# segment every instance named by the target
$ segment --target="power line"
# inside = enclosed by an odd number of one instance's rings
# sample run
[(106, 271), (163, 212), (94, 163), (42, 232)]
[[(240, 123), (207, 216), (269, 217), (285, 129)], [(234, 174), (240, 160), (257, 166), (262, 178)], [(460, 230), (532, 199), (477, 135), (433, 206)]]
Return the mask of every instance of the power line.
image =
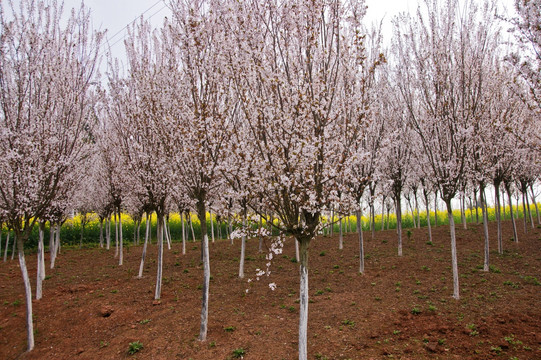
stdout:
[[(117, 44), (122, 41), (127, 37), (127, 33), (125, 32), (128, 28), (130, 26), (136, 21), (158, 5), (159, 3), (163, 2), (164, 4), (160, 9), (155, 12), (146, 19), (148, 21), (167, 7), (167, 5), (164, 0), (159, 0), (151, 6), (138, 16), (136, 17), (130, 22), (126, 25), (120, 30), (116, 32), (113, 36), (107, 39), (107, 42), (104, 43), (104, 46), (107, 46), (111, 40), (124, 31), (124, 35), (119, 39), (117, 40), (112, 44), (107, 47), (111, 49)], [(101, 52), (103, 53), (105, 51), (108, 49), (104, 49), (105, 50)]]

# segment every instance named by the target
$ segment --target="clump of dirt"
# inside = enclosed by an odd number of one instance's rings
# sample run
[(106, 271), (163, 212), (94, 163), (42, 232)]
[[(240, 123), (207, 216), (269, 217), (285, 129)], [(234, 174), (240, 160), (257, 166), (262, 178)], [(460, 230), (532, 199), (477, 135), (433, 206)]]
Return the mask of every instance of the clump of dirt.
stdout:
[[(208, 341), (198, 341), (202, 275), (199, 243), (188, 243), (188, 254), (182, 256), (179, 242), (165, 253), (163, 292), (159, 302), (153, 300), (156, 274), (156, 245), (150, 245), (142, 280), (136, 278), (142, 248), (126, 244), (124, 266), (118, 266), (113, 252), (101, 249), (63, 250), (53, 271), (48, 268), (42, 300), (33, 302), (37, 347), (30, 353), (24, 354), (26, 346), (24, 291), (17, 261), (0, 262), (0, 359), (117, 359), (128, 358), (149, 359), (230, 359), (241, 356), (245, 359), (292, 359), (297, 357), (298, 335), (298, 272), (293, 241), (287, 239), (283, 254), (273, 259), (270, 276), (255, 280), (256, 269), (266, 268), (265, 253), (258, 253), (258, 240), (247, 241), (246, 279), (238, 279), (240, 244), (222, 240), (210, 244), (211, 274)], [(541, 228), (529, 229), (527, 233), (519, 231), (520, 243), (513, 243), (510, 223), (504, 222), (504, 255), (497, 254), (495, 224), (490, 224), (491, 272), (483, 272), (483, 232), (480, 226), (469, 223), (467, 231), (457, 224), (457, 238), (461, 299), (453, 299), (449, 232), (446, 226), (433, 227), (434, 243), (428, 243), (427, 229), (411, 229), (411, 238), (404, 237), (404, 256), (397, 257), (395, 230), (365, 234), (366, 272), (358, 274), (358, 234), (345, 235), (344, 250), (338, 250), (338, 238), (322, 237), (313, 241), (310, 247), (309, 359), (377, 359), (381, 358), (434, 359), (541, 358)], [(30, 275), (36, 272), (36, 255), (27, 255)], [(144, 345), (133, 355), (129, 355), (130, 342)], [(270, 290), (268, 283), (276, 283), (276, 290)]]

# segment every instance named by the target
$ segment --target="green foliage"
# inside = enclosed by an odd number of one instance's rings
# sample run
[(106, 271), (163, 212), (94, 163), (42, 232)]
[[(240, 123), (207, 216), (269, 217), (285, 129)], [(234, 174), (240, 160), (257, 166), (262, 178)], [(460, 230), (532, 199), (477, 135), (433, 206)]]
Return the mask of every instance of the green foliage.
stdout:
[(129, 345), (128, 354), (132, 355), (138, 352), (143, 349), (143, 345), (141, 342), (137, 341), (129, 343)]
[(411, 313), (414, 315), (419, 315), (421, 313), (421, 309), (418, 307), (416, 306), (411, 309)]
[(246, 354), (246, 350), (242, 348), (238, 348), (238, 349), (233, 350), (232, 355), (233, 358), (241, 358)]

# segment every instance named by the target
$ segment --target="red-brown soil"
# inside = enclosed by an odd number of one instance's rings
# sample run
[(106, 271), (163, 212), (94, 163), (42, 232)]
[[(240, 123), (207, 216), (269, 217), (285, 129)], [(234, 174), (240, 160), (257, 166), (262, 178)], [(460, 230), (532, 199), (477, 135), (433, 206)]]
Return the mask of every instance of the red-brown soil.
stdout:
[[(136, 279), (142, 247), (131, 247), (126, 250), (124, 266), (118, 267), (113, 250), (92, 249), (63, 251), (54, 270), (47, 269), (43, 299), (34, 303), (36, 346), (32, 353), (26, 353), (25, 311), (22, 280), (17, 260), (0, 264), (0, 359), (231, 359), (235, 349), (244, 349), (244, 359), (293, 359), (297, 357), (298, 307), (298, 265), (290, 261), (294, 254), (293, 241), (286, 241), (284, 252), (273, 260), (270, 277), (250, 282), (238, 278), (239, 240), (233, 246), (222, 240), (211, 244), (211, 282), (208, 341), (198, 342), (202, 272), (199, 262), (199, 243), (188, 243), (188, 255), (182, 256), (179, 242), (165, 252), (163, 295), (160, 304), (153, 302), (156, 267), (156, 245), (151, 246), (143, 280)], [(483, 256), (482, 228), (472, 224), (467, 231), (457, 224), (457, 238), (461, 299), (453, 300), (449, 231), (445, 225), (435, 228), (433, 245), (427, 244), (427, 229), (413, 230), (409, 241), (404, 230), (404, 257), (397, 257), (395, 230), (376, 232), (374, 239), (366, 233), (366, 274), (358, 274), (358, 234), (347, 234), (343, 251), (338, 249), (338, 237), (317, 238), (310, 247), (310, 293), (308, 347), (310, 359), (541, 359), (541, 228), (529, 229), (525, 235), (519, 222), (519, 244), (512, 243), (510, 223), (504, 224), (504, 256), (496, 253), (495, 224), (490, 223), (492, 272), (482, 272)], [(257, 254), (257, 239), (248, 242), (246, 269), (247, 278), (255, 278), (255, 269), (265, 267), (265, 254)], [(133, 355), (128, 354), (129, 342), (141, 341), (145, 348)], [(31, 274), (35, 279), (36, 256), (26, 256)], [(270, 281), (278, 284), (275, 292), (268, 289)]]

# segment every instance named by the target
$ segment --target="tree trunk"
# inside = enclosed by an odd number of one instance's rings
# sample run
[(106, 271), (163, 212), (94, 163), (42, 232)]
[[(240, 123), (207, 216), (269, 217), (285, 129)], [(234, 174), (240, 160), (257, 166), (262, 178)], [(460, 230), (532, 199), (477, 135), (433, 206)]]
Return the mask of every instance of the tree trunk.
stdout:
[(299, 360), (307, 360), (307, 335), (308, 313), (309, 295), (308, 272), (308, 250), (310, 239), (306, 238), (302, 238), (294, 242), (300, 242), (300, 303), (299, 326)]
[[(330, 220), (331, 218), (330, 224), (331, 228), (330, 229), (330, 236), (332, 237), (334, 234), (334, 211), (335, 210), (331, 209)], [(298, 261), (298, 256), (297, 259)]]
[(299, 263), (300, 259), (299, 249), (299, 245), (297, 241), (295, 239), (295, 258), (297, 263)]
[(27, 332), (27, 351), (33, 350), (34, 346), (34, 333), (33, 326), (32, 303), (32, 299), (31, 286), (29, 277), (26, 265), (24, 251), (24, 245), (23, 241), (16, 233), (15, 236), (14, 243), (17, 243), (18, 251), (19, 263), (23, 279), (25, 291), (26, 312)]
[(259, 220), (259, 230), (260, 228), (259, 235), (259, 239), (258, 252), (261, 253), (263, 252), (263, 239), (262, 232), (263, 226), (262, 221), (262, 217), (260, 217)]
[[(169, 222), (170, 217), (169, 213), (166, 218), (166, 225), (165, 227), (167, 231), (168, 238), (169, 240), (171, 246), (172, 244), (171, 229), (170, 224), (170, 220)], [(168, 248), (171, 249), (171, 247)]]
[(510, 214), (512, 222), (513, 228), (513, 234), (515, 243), (518, 243), (518, 237), (516, 225), (516, 221), (513, 212), (512, 197), (509, 184), (506, 182), (504, 182), (504, 186), (507, 194), (510, 207)]
[(57, 246), (56, 241), (55, 239), (58, 231), (56, 226), (57, 225), (50, 222), (50, 230), (51, 234), (50, 235), (52, 238), (52, 247), (50, 244), (49, 254), (50, 252), (50, 269), (53, 269), (55, 264), (56, 256), (56, 252)]
[(49, 221), (49, 248), (48, 250), (51, 255), (54, 247), (55, 229), (53, 222)]
[(6, 236), (6, 240), (4, 252), (4, 256), (3, 261), (6, 262), (7, 260), (8, 249), (9, 245), (10, 235), (9, 228)]
[(438, 213), (437, 196), (437, 190), (435, 193), (434, 200), (435, 216), (435, 222), (434, 227), (437, 227), (438, 223)]
[(535, 206), (536, 213), (538, 224), (541, 225), (541, 217), (536, 200), (535, 193), (534, 194), (533, 184), (530, 184), (531, 196), (532, 202)]
[(154, 300), (159, 300), (161, 296), (162, 275), (163, 263), (163, 228), (164, 216), (161, 212), (157, 212), (157, 238), (158, 248), (157, 271), (157, 276), (155, 294)]
[(371, 195), (370, 210), (370, 224), (371, 238), (373, 239), (375, 236), (375, 213), (373, 196)]
[[(150, 231), (150, 230), (149, 226), (146, 226), (145, 237), (143, 248), (141, 261), (138, 276), (138, 278), (142, 278), (143, 274), (144, 266), (144, 264), (146, 257), (147, 248)], [(148, 224), (150, 219), (150, 216), (147, 212), (146, 220), (146, 224)]]
[(203, 267), (204, 271), (203, 276), (202, 299), (200, 333), (198, 339), (200, 341), (205, 341), (207, 336), (208, 322), (209, 289), (210, 273), (209, 248), (206, 221), (206, 214), (205, 199), (200, 197), (197, 204), (198, 215), (201, 225), (202, 243), (201, 243), (203, 259)]
[(479, 208), (477, 193), (477, 189), (474, 188), (473, 193), (474, 191), (475, 203), (476, 220), (476, 224), (479, 224), (479, 217), (478, 206)]
[(482, 214), (483, 218), (484, 240), (484, 265), (483, 270), (488, 273), (489, 270), (489, 255), (490, 257), (489, 248), (489, 242), (488, 223), (488, 219), (486, 203), (485, 185), (482, 182), (479, 186), (479, 194), (481, 201)]
[(82, 249), (83, 241), (84, 231), (85, 221), (83, 216), (81, 213), (81, 225), (80, 238), (79, 249)]
[(138, 220), (135, 220), (134, 223), (133, 241), (133, 244), (134, 246), (137, 245), (137, 232)]
[(185, 224), (184, 219), (185, 221), (185, 214), (184, 216), (183, 212), (180, 212), (182, 228), (182, 254), (185, 255), (186, 253), (186, 241)]
[(398, 245), (398, 256), (402, 256), (403, 252), (402, 251), (402, 218), (401, 211), (400, 194), (396, 195), (395, 196), (395, 205), (397, 224)]
[(343, 248), (343, 227), (342, 216), (340, 216), (339, 219), (339, 247), (338, 245), (339, 250), (342, 250)]
[(494, 182), (495, 196), (495, 207), (496, 209), (495, 213), (497, 224), (497, 234), (498, 252), (499, 254), (503, 254), (503, 250), (502, 229), (501, 208), (500, 199), (500, 195), (499, 191), (500, 183), (498, 182)]
[(114, 257), (117, 258), (119, 254), (119, 242), (118, 244), (119, 237), (119, 233), (117, 215), (115, 211), (114, 213), (115, 232), (115, 253)]
[(214, 225), (212, 209), (209, 209), (210, 213), (211, 232), (211, 236), (213, 244), (215, 242), (214, 227)]
[(524, 189), (524, 196), (526, 201), (526, 205), (532, 229), (535, 229), (535, 226), (531, 209), (529, 201), (529, 198), (527, 190), (527, 186), (525, 186)]
[(233, 237), (231, 237), (232, 230), (231, 217), (228, 213), (228, 222), (227, 227), (229, 231), (228, 234), (229, 239), (230, 237), (231, 245), (235, 244), (234, 243), (234, 241)]
[(464, 229), (467, 229), (467, 224), (465, 212), (465, 194), (463, 191), (460, 196), (461, 212), (461, 220)]
[(123, 264), (123, 236), (122, 225), (121, 212), (119, 207), (118, 212), (118, 220), (119, 240), (119, 266), (122, 266)]
[(430, 213), (429, 206), (428, 193), (423, 188), (423, 194), (425, 199), (426, 209), (427, 222), (429, 238), (429, 241), (432, 242), (432, 235), (431, 228)]
[(360, 262), (359, 267), (359, 273), (363, 274), (364, 272), (365, 265), (364, 254), (364, 243), (362, 227), (362, 214), (361, 210), (356, 211), (357, 223), (357, 229), (359, 236), (359, 251), (360, 249), (359, 258)]
[(138, 246), (140, 243), (140, 229), (142, 221), (142, 214), (141, 216), (138, 220), (137, 228), (136, 232), (137, 230), (137, 237), (136, 242)]
[(11, 260), (14, 260), (14, 256), (17, 249), (18, 251), (18, 242), (16, 238), (14, 238), (14, 240), (12, 250)]
[(527, 214), (526, 203), (525, 194), (522, 190), (522, 201), (523, 213), (523, 217), (524, 233), (527, 233)]
[(415, 206), (417, 218), (417, 228), (421, 229), (420, 221), (420, 217), (419, 204), (417, 195), (417, 191), (415, 189), (414, 194), (414, 196)]
[(100, 217), (99, 221), (100, 227), (100, 233), (99, 244), (100, 248), (103, 248), (104, 244), (103, 227), (103, 225), (104, 219)]
[[(193, 222), (191, 218), (191, 214), (189, 213), (188, 212), (188, 217), (191, 230), (192, 235), (192, 239), (194, 243), (196, 241), (195, 236), (195, 234), (193, 226)], [(205, 224), (206, 225), (206, 221)], [(204, 227), (206, 228), (206, 226)]]
[(37, 256), (37, 270), (36, 293), (36, 300), (40, 300), (42, 297), (42, 283), (45, 278), (45, 274), (44, 251), (44, 229), (45, 225), (42, 221), (39, 224), (39, 234)]
[(502, 199), (503, 219), (505, 222), (506, 218), (506, 209), (505, 200), (505, 196), (502, 196), (501, 199)]
[(109, 215), (106, 220), (106, 249), (109, 250), (110, 250), (111, 237), (110, 220), (110, 215)]
[(170, 235), (168, 229), (168, 225), (166, 219), (166, 217), (164, 217), (163, 222), (163, 229), (164, 235), (166, 239), (168, 247), (168, 250), (171, 250), (171, 242)]
[[(417, 227), (416, 223), (416, 219), (413, 206), (412, 207), (410, 196), (409, 198), (409, 194), (407, 198), (406, 196), (407, 203), (408, 204), (411, 212), (411, 216), (413, 228), (415, 228)], [(407, 212), (407, 208), (406, 206), (406, 210)]]
[(385, 201), (386, 197), (384, 196), (382, 200), (382, 205), (381, 218), (382, 224), (381, 222), (381, 227), (380, 231), (383, 231), (385, 226)]
[[(244, 278), (244, 268), (245, 256), (246, 240), (246, 236), (244, 232), (241, 238), (241, 251), (239, 269), (239, 278)], [(246, 210), (244, 210), (243, 222), (243, 226), (246, 231), (247, 222), (246, 219)]]
[(457, 300), (461, 299), (460, 298), (459, 285), (458, 266), (457, 257), (456, 242), (455, 227), (454, 221), (451, 204), (451, 199), (445, 199), (446, 204), (449, 223), (451, 240), (451, 252), (452, 260), (453, 282), (453, 298)]

